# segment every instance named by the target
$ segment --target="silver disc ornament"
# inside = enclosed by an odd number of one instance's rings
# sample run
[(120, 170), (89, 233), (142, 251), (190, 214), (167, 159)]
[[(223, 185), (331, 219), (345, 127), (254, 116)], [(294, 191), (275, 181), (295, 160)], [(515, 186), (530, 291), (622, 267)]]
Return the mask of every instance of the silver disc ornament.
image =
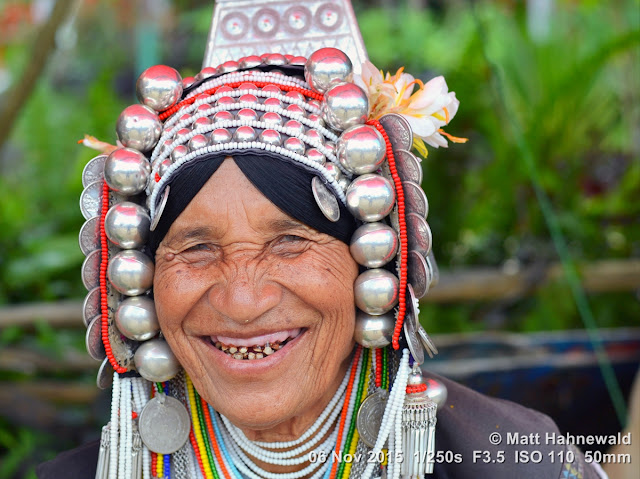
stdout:
[(416, 315), (416, 310), (413, 306), (417, 303), (410, 284), (408, 286), (409, 296), (407, 300), (408, 306), (405, 315), (403, 328), (406, 341), (410, 352), (415, 362), (419, 365), (424, 362), (424, 352), (423, 347), (418, 338), (417, 330), (419, 325), (417, 316)]
[(101, 247), (100, 236), (100, 218), (96, 216), (86, 221), (81, 228), (79, 235), (79, 245), (81, 250), (84, 255), (87, 255)]
[(356, 424), (360, 437), (365, 444), (370, 447), (374, 447), (378, 437), (388, 397), (388, 391), (379, 389), (367, 397), (361, 404), (357, 414)]
[(81, 270), (81, 276), (83, 284), (88, 291), (93, 289), (99, 285), (100, 272), (100, 268), (102, 257), (101, 258), (102, 249), (97, 249), (88, 254), (83, 263)]
[(83, 170), (82, 177), (82, 182), (83, 188), (96, 181), (103, 180), (104, 178), (104, 165), (108, 155), (98, 155), (89, 161), (85, 166)]
[(336, 198), (323, 183), (318, 177), (314, 176), (311, 183), (313, 196), (319, 208), (327, 219), (333, 222), (337, 222), (340, 218), (340, 211), (338, 202)]
[(97, 180), (87, 186), (82, 193), (80, 199), (80, 208), (83, 215), (86, 220), (98, 216), (100, 212), (103, 188), (103, 184), (101, 180)]
[(113, 376), (114, 370), (110, 363), (108, 358), (105, 358), (102, 363), (99, 369), (97, 374), (96, 381), (98, 388), (103, 390), (108, 389), (111, 387), (113, 380)]
[(172, 454), (181, 448), (188, 440), (191, 423), (189, 414), (183, 404), (175, 398), (160, 393), (149, 401), (144, 407), (139, 416), (138, 427), (141, 438), (146, 447), (153, 452), (163, 454)]
[(399, 150), (394, 151), (394, 155), (396, 163), (396, 167), (402, 181), (411, 181), (419, 185), (422, 183), (423, 175), (421, 164), (417, 157), (407, 150)]
[(400, 115), (395, 113), (391, 113), (383, 116), (379, 120), (386, 132), (392, 145), (394, 151), (399, 149), (404, 150), (411, 150), (413, 143), (413, 135), (412, 130), (407, 120)]
[(430, 251), (426, 258), (427, 263), (431, 272), (431, 277), (432, 285), (434, 286), (438, 284), (440, 276), (439, 269), (433, 251)]
[(438, 354), (438, 351), (435, 345), (422, 325), (418, 325), (418, 336), (424, 348), (427, 352), (432, 359), (434, 355)]
[(405, 204), (408, 209), (407, 212), (415, 213), (426, 219), (428, 214), (428, 201), (426, 195), (420, 186), (416, 183), (409, 181), (405, 181), (402, 183), (405, 199)]
[(429, 226), (425, 219), (420, 215), (416, 213), (408, 213), (406, 216), (406, 221), (408, 233), (408, 245), (410, 250), (414, 250), (426, 257), (430, 253), (432, 242), (432, 234)]
[(408, 254), (408, 280), (414, 291), (417, 298), (422, 298), (428, 291), (431, 281), (431, 274), (424, 257), (418, 251), (410, 251)]
[(89, 325), (91, 320), (96, 316), (100, 314), (101, 310), (101, 301), (100, 290), (99, 286), (97, 286), (88, 292), (83, 303), (83, 321), (86, 327)]
[(98, 315), (91, 320), (86, 332), (85, 341), (86, 348), (89, 354), (92, 358), (100, 361), (106, 358), (106, 353), (102, 338), (102, 319), (100, 315)]

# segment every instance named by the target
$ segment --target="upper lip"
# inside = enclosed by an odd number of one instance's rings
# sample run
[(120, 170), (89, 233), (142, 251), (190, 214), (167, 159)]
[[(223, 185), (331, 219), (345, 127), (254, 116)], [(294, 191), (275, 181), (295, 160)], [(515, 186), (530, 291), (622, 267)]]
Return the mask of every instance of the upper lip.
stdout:
[(217, 334), (209, 336), (212, 342), (220, 342), (224, 344), (230, 344), (238, 346), (248, 346), (263, 345), (270, 342), (280, 342), (285, 340), (290, 337), (294, 338), (298, 336), (303, 332), (304, 328), (293, 328), (288, 329), (265, 331), (259, 331), (248, 335), (247, 332), (231, 332), (223, 334)]

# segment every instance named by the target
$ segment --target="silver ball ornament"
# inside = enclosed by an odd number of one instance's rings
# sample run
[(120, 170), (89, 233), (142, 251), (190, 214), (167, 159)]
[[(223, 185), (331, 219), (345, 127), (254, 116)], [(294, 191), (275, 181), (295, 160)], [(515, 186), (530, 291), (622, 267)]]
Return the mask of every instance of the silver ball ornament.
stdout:
[(223, 63), (216, 68), (216, 73), (219, 74), (228, 73), (236, 71), (239, 69), (239, 63), (235, 61), (231, 60)]
[(308, 159), (318, 164), (323, 165), (326, 163), (326, 159), (324, 154), (317, 149), (315, 148), (311, 148), (305, 152)]
[(390, 181), (380, 175), (372, 174), (365, 174), (355, 179), (348, 187), (346, 193), (347, 207), (352, 214), (358, 219), (368, 222), (378, 221), (387, 216), (391, 211), (395, 202), (395, 191)]
[(211, 132), (209, 143), (213, 145), (221, 144), (230, 142), (232, 139), (232, 135), (227, 128), (218, 128)]
[(262, 60), (259, 56), (253, 55), (241, 58), (238, 63), (239, 68), (243, 69), (254, 68), (262, 64)]
[(283, 125), (290, 130), (287, 134), (291, 136), (298, 136), (303, 134), (304, 132), (304, 128), (303, 124), (299, 121), (294, 119), (290, 119)]
[(146, 341), (152, 338), (160, 331), (160, 327), (157, 316), (153, 300), (146, 296), (138, 296), (125, 298), (117, 308), (115, 316), (115, 322), (118, 329), (123, 335), (130, 339), (140, 341)]
[(384, 160), (386, 149), (385, 141), (381, 134), (373, 127), (366, 125), (358, 125), (348, 129), (342, 133), (337, 143), (337, 156), (339, 161), (346, 169), (352, 173), (360, 175), (376, 171), (380, 166)]
[(416, 386), (421, 384), (425, 384), (420, 370), (418, 366), (414, 366), (414, 368), (411, 372), (408, 378), (407, 384), (411, 386)]
[(355, 231), (351, 239), (350, 250), (352, 257), (361, 265), (370, 268), (378, 268), (385, 265), (395, 257), (399, 243), (398, 236), (394, 229), (387, 225), (377, 222), (364, 224)]
[(284, 145), (285, 148), (293, 152), (301, 155), (305, 155), (305, 150), (306, 148), (304, 142), (298, 138), (292, 137), (285, 140)]
[(208, 139), (205, 135), (201, 134), (199, 134), (192, 137), (190, 141), (189, 139), (188, 147), (190, 151), (194, 151), (204, 147), (208, 145)]
[(364, 347), (373, 349), (385, 347), (391, 344), (392, 337), (395, 325), (395, 315), (390, 313), (375, 316), (357, 310), (354, 333), (354, 338), (356, 342)]
[(104, 171), (104, 178), (110, 188), (119, 193), (129, 196), (141, 193), (146, 187), (151, 170), (151, 166), (143, 154), (136, 150), (128, 148), (119, 148), (111, 153), (105, 162)]
[(426, 378), (424, 382), (427, 386), (426, 392), (428, 397), (433, 400), (437, 404), (438, 408), (442, 407), (445, 403), (447, 399), (448, 393), (446, 386), (440, 381), (432, 378)]
[(269, 125), (282, 125), (283, 121), (282, 116), (275, 112), (267, 112), (262, 115), (261, 120), (265, 123)]
[(124, 110), (120, 115), (116, 124), (116, 131), (118, 139), (125, 147), (132, 148), (144, 152), (151, 150), (157, 144), (162, 132), (162, 124), (156, 112), (150, 108), (144, 105), (131, 105)]
[(149, 235), (149, 231), (151, 220), (146, 210), (141, 206), (131, 202), (122, 202), (111, 207), (106, 214), (104, 225), (106, 235), (112, 243), (124, 249), (132, 249), (141, 247), (145, 244)]
[(180, 371), (181, 367), (177, 359), (164, 339), (157, 338), (142, 343), (134, 355), (134, 364), (139, 374), (144, 378), (152, 382), (163, 382), (172, 378)]
[(113, 256), (109, 262), (107, 270), (107, 275), (114, 288), (121, 293), (130, 296), (136, 296), (144, 293), (153, 285), (154, 265), (150, 258), (138, 250), (123, 250)]
[(176, 162), (187, 155), (189, 153), (189, 149), (188, 146), (184, 145), (177, 145), (173, 150), (171, 153), (170, 157), (172, 162)]
[(337, 181), (342, 178), (342, 172), (338, 166), (334, 163), (330, 162), (327, 162), (324, 166), (327, 171), (332, 178)]
[(339, 49), (326, 47), (315, 51), (308, 59), (305, 64), (305, 70), (304, 75), (307, 82), (313, 89), (321, 93), (325, 93), (335, 82), (348, 82), (352, 80), (353, 76), (353, 69), (351, 61), (347, 55)]
[(325, 94), (325, 101), (323, 105), (323, 117), (327, 124), (334, 130), (343, 131), (353, 126), (365, 123), (368, 117), (369, 109), (369, 102), (366, 93), (357, 85), (350, 83), (339, 83), (328, 90)]
[(178, 71), (170, 67), (163, 65), (155, 65), (144, 71), (137, 80), (136, 87), (137, 96), (141, 103), (159, 112), (167, 109), (176, 103), (181, 97), (183, 90), (183, 85), (181, 76)]
[(257, 134), (254, 128), (248, 125), (244, 125), (237, 128), (233, 136), (237, 141), (244, 142), (253, 141), (257, 139)]
[(391, 310), (398, 303), (399, 283), (398, 279), (395, 275), (384, 269), (370, 269), (359, 275), (356, 279), (354, 286), (354, 294), (357, 307), (361, 310), (372, 315), (381, 315)]
[(258, 119), (258, 115), (254, 109), (250, 108), (244, 108), (237, 112), (237, 119), (247, 122), (252, 121), (254, 121)]
[(260, 141), (267, 144), (277, 146), (281, 146), (282, 142), (281, 134), (277, 131), (273, 129), (266, 129), (261, 132), (259, 137)]

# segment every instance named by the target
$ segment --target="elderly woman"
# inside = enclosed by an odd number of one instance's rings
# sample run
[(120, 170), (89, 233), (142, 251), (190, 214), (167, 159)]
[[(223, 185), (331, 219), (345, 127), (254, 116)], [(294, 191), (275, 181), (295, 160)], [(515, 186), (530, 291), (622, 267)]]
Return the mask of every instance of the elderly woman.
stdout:
[[(117, 130), (122, 147), (90, 162), (84, 176), (96, 180), (98, 203), (85, 202), (87, 221), (80, 242), (100, 266), (97, 285), (86, 302), (89, 352), (103, 360), (99, 383), (113, 376), (111, 418), (100, 441), (63, 455), (40, 468), (38, 477), (155, 478), (413, 478), (431, 474), (440, 478), (522, 478), (599, 477), (574, 448), (544, 438), (561, 436), (550, 418), (511, 403), (490, 399), (442, 378), (422, 378), (420, 366), (425, 353), (435, 349), (417, 320), (417, 298), (425, 294), (434, 274), (426, 200), (419, 187), (421, 166), (409, 151), (414, 144), (446, 144), (441, 129), (456, 113), (458, 102), (440, 77), (424, 85), (402, 72), (386, 78), (367, 65), (361, 78), (354, 79), (350, 59), (339, 50), (325, 47), (306, 59), (275, 54), (243, 58), (183, 81), (172, 68), (156, 66), (143, 73), (137, 84), (141, 104), (128, 107), (118, 119)], [(516, 445), (490, 439), (496, 431), (520, 438)]]

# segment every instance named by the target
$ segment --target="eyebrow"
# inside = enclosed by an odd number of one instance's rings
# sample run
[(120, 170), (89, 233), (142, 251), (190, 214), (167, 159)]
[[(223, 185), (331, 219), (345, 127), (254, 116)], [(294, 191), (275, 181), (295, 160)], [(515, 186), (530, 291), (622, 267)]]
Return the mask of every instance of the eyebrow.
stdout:
[(186, 240), (197, 239), (203, 239), (211, 237), (217, 233), (216, 229), (208, 226), (199, 226), (177, 232), (165, 239), (167, 244), (171, 244), (175, 242), (181, 242)]
[(269, 230), (278, 232), (295, 229), (299, 230), (301, 229), (307, 231), (313, 231), (313, 229), (307, 225), (298, 221), (288, 218), (275, 220), (268, 222), (266, 226)]

